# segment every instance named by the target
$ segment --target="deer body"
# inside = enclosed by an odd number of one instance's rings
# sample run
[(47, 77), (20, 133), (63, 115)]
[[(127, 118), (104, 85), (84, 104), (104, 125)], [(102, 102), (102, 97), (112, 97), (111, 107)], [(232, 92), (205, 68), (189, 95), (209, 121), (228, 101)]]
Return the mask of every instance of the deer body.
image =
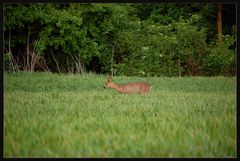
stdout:
[(110, 77), (109, 77), (105, 85), (105, 88), (111, 88), (116, 90), (120, 93), (132, 94), (135, 93), (147, 93), (149, 92), (151, 88), (149, 84), (145, 82), (136, 82), (121, 84), (116, 84), (112, 82), (112, 78)]

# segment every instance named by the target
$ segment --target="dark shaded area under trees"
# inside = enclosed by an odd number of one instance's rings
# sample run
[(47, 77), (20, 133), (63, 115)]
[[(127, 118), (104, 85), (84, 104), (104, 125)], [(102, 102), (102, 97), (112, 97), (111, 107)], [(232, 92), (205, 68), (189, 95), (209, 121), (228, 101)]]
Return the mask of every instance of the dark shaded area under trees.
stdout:
[[(4, 4), (4, 71), (46, 71), (66, 73), (77, 73), (82, 74), (86, 72), (109, 74), (113, 71), (118, 75), (141, 76), (206, 76), (225, 75), (229, 76), (236, 75), (236, 4), (221, 4), (221, 14), (219, 12), (217, 4), (165, 4), (158, 3), (144, 4), (139, 3), (125, 4), (83, 4), (79, 3), (67, 4)], [(219, 43), (218, 23), (219, 15), (221, 15), (221, 21), (222, 25), (221, 32), (221, 43)]]

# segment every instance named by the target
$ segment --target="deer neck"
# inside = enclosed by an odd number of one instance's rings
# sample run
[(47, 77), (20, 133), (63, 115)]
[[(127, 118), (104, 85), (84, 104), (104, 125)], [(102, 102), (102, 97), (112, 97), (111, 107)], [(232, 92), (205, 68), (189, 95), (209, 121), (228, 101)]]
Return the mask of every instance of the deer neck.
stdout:
[(112, 84), (112, 88), (118, 91), (118, 92), (122, 92), (122, 87), (114, 83)]

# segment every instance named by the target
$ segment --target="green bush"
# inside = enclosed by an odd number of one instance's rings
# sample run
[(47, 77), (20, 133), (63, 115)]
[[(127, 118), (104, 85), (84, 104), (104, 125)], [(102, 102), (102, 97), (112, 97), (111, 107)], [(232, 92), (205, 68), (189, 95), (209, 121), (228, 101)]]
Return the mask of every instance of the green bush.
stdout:
[[(217, 75), (221, 74), (234, 73), (236, 61), (233, 50), (228, 48), (233, 45), (233, 38), (229, 37), (225, 37), (221, 46), (212, 45), (208, 45), (208, 42), (215, 42), (214, 37), (209, 38), (209, 26), (202, 20), (206, 20), (206, 13), (213, 13), (214, 9), (213, 5), (198, 5), (152, 4), (150, 5), (140, 4), (43, 4), (20, 4), (12, 5), (7, 3), (4, 7), (4, 33), (6, 40), (4, 41), (5, 49), (5, 53), (9, 52), (7, 48), (11, 48), (12, 53), (14, 60), (18, 60), (15, 64), (26, 70), (30, 69), (28, 63), (26, 63), (27, 53), (26, 49), (31, 49), (28, 53), (36, 53), (45, 62), (42, 66), (46, 64), (48, 70), (55, 72), (73, 72), (82, 73), (86, 72), (106, 73), (110, 74), (113, 67), (117, 75), (142, 76), (180, 76)], [(4, 56), (4, 62), (7, 66), (8, 59)], [(230, 35), (234, 35), (237, 31), (233, 31)], [(233, 29), (237, 28), (232, 23)]]
[(202, 69), (205, 74), (209, 76), (222, 75), (228, 74), (227, 73), (227, 71), (231, 70), (235, 70), (229, 68), (235, 68), (236, 55), (234, 50), (230, 49), (229, 49), (232, 45), (234, 40), (232, 37), (226, 36), (223, 41), (223, 42), (212, 46), (208, 48), (208, 50), (204, 56), (203, 59)]
[[(131, 54), (126, 57), (124, 63), (116, 65), (117, 70), (120, 75), (156, 76), (176, 76), (189, 74), (192, 75), (193, 71), (199, 72), (199, 69), (194, 69), (200, 65), (202, 56), (206, 50), (207, 46), (205, 41), (206, 33), (205, 28), (199, 28), (193, 25), (198, 19), (198, 15), (194, 15), (188, 20), (180, 19), (171, 23), (166, 25), (159, 23), (155, 23), (151, 21), (144, 21), (141, 26), (141, 30), (134, 30), (136, 31), (126, 33), (128, 38), (123, 41), (129, 44), (129, 48), (127, 49)], [(191, 63), (195, 63), (196, 67), (191, 66)]]

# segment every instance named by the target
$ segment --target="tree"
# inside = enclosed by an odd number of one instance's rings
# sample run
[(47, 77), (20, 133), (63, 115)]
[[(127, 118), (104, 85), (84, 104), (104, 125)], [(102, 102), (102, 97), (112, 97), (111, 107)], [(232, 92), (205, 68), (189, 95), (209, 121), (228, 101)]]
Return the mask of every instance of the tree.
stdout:
[[(89, 71), (99, 73), (110, 73), (112, 67), (116, 70), (118, 75), (159, 76), (198, 75), (216, 75), (220, 73), (224, 73), (229, 66), (234, 67), (235, 58), (231, 56), (225, 57), (223, 51), (232, 56), (236, 47), (233, 44), (236, 25), (234, 5), (223, 5), (218, 11), (217, 5), (211, 4), (164, 4), (158, 3), (150, 4), (102, 4), (98, 3), (70, 4), (47, 4), (36, 3), (32, 4), (8, 4), (4, 5), (4, 32), (5, 38), (4, 63), (9, 65), (9, 69), (30, 71), (41, 70), (49, 70), (53, 72), (83, 73)], [(212, 62), (217, 60), (222, 63), (222, 69), (211, 72), (210, 69), (219, 65)], [(216, 38), (216, 34), (221, 35), (220, 37), (223, 45), (221, 50), (217, 49), (216, 42), (220, 41)], [(220, 26), (218, 31), (216, 25), (216, 20)], [(219, 21), (216, 12), (219, 11)], [(218, 54), (218, 59), (212, 59)], [(221, 26), (221, 20), (225, 23)]]
[(217, 6), (217, 31), (218, 35), (217, 33), (218, 37), (218, 43), (221, 43), (222, 41), (222, 4), (218, 3)]

